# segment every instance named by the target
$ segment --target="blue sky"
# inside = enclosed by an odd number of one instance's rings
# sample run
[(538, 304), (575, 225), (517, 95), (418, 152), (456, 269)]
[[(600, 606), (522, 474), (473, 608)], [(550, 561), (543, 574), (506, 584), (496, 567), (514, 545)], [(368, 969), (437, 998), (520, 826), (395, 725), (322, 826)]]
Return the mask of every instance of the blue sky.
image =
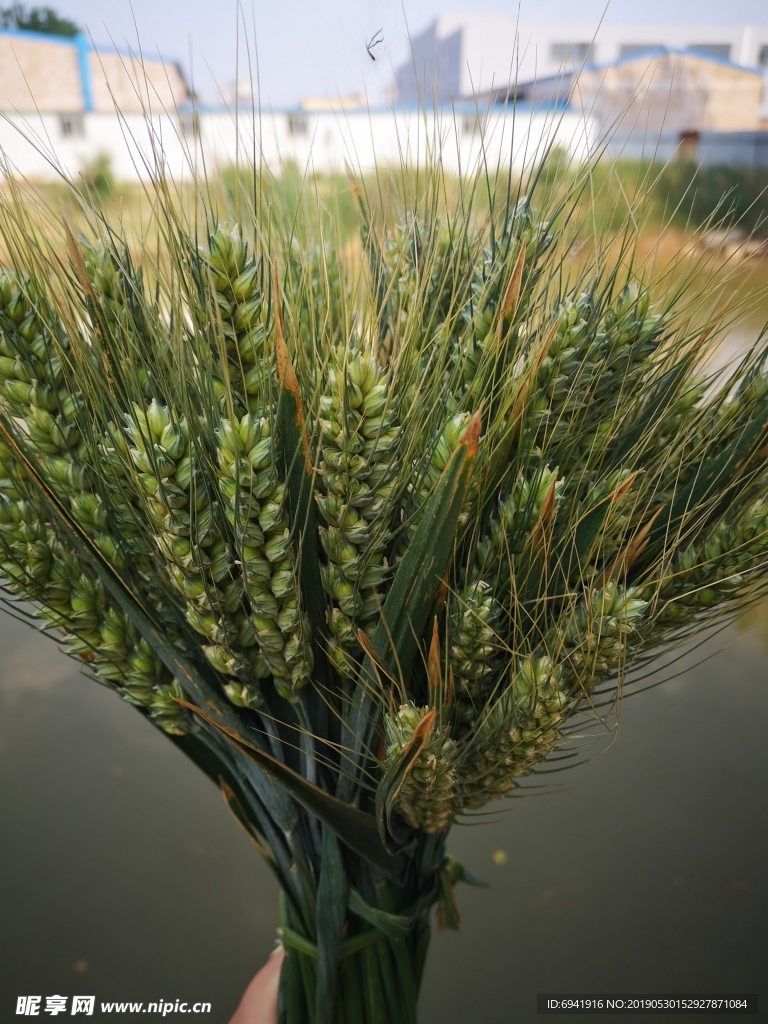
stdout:
[[(408, 33), (417, 34), (438, 14), (450, 11), (501, 11), (516, 19), (519, 5), (521, 20), (578, 20), (597, 24), (606, 8), (606, 0), (519, 0), (468, 0), (445, 3), (434, 0), (245, 0), (204, 0), (44, 0), (63, 14), (87, 27), (96, 42), (136, 45), (137, 33), (144, 50), (177, 59), (192, 78), (201, 97), (209, 102), (216, 100), (218, 89), (227, 87), (235, 78), (239, 37), (240, 74), (248, 74), (248, 49), (255, 65), (254, 40), (258, 51), (262, 102), (266, 105), (292, 106), (304, 95), (366, 92), (373, 101), (381, 100), (393, 69), (408, 56)], [(642, 0), (610, 0), (605, 19), (617, 23), (651, 22), (715, 24), (768, 23), (768, 0)], [(366, 54), (365, 43), (381, 28), (384, 39), (374, 64)]]

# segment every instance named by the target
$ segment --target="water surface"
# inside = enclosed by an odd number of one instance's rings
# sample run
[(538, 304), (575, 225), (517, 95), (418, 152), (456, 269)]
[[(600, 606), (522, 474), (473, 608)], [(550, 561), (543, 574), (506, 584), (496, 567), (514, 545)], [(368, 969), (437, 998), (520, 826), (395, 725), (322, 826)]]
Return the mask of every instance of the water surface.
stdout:
[[(489, 819), (454, 829), (452, 852), (491, 883), (490, 890), (461, 887), (462, 930), (434, 936), (423, 995), (423, 1024), (459, 1024), (480, 1019), (489, 1024), (534, 1021), (537, 991), (730, 992), (760, 989), (766, 974), (768, 747), (768, 616), (762, 614), (744, 635), (733, 631), (718, 641), (731, 645), (693, 671), (624, 703), (616, 742), (606, 752), (572, 771), (548, 777), (560, 787), (512, 801)], [(104, 999), (207, 999), (216, 1007), (211, 1020), (225, 1024), (242, 988), (273, 945), (276, 917), (274, 881), (209, 782), (126, 704), (72, 670), (74, 664), (25, 628), (5, 618), (2, 628), (2, 688), (0, 692), (0, 819), (2, 823), (1, 1020), (9, 1020), (17, 994), (92, 993)], [(508, 863), (498, 867), (492, 856), (503, 849)]]

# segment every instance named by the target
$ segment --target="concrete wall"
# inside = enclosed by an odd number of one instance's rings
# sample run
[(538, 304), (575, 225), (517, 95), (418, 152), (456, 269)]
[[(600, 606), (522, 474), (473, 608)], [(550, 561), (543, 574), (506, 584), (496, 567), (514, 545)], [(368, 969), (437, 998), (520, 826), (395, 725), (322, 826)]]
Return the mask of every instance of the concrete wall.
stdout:
[(123, 113), (141, 113), (145, 110), (172, 110), (188, 101), (188, 90), (178, 66), (154, 60), (141, 60), (133, 56), (103, 51), (89, 51), (88, 58), (94, 110), (111, 113), (116, 106)]
[(178, 65), (149, 54), (143, 56), (92, 47), (86, 37), (62, 38), (15, 30), (0, 30), (0, 113), (84, 113), (90, 110), (112, 114), (116, 105), (124, 113), (141, 113), (145, 110), (173, 109), (189, 101), (189, 91)]
[(616, 132), (609, 141), (606, 148), (611, 158), (619, 160), (668, 162), (674, 160), (684, 160), (699, 165), (737, 167), (768, 167), (768, 131), (751, 131), (747, 132), (706, 132), (681, 139), (680, 134), (675, 132), (665, 132), (654, 138), (645, 135), (641, 132)]
[(756, 130), (760, 125), (764, 80), (762, 74), (685, 54), (671, 53), (652, 57), (645, 56), (593, 71), (583, 71), (578, 77), (571, 95), (572, 103), (593, 114), (606, 129), (621, 120), (623, 127), (635, 126), (650, 136), (657, 136), (663, 132), (743, 131)]
[(768, 167), (768, 131), (754, 132), (703, 133), (699, 138), (697, 148), (697, 161), (703, 165), (753, 167)]
[[(592, 122), (573, 112), (552, 116), (536, 110), (492, 111), (487, 119), (477, 116), (472, 107), (461, 110), (425, 115), (416, 110), (341, 112), (292, 111), (262, 114), (256, 154), (275, 172), (287, 161), (322, 173), (344, 172), (345, 161), (365, 173), (379, 167), (399, 167), (402, 163), (423, 165), (428, 154), (439, 155), (449, 173), (475, 173), (486, 163), (491, 167), (512, 165), (519, 169), (534, 162), (549, 145), (558, 145), (577, 161), (585, 160), (594, 145), (595, 133)], [(196, 168), (212, 170), (233, 165), (238, 157), (241, 165), (253, 159), (255, 135), (251, 115), (241, 115), (237, 128), (231, 112), (213, 111), (199, 113), (196, 131), (191, 117), (164, 114), (149, 121), (140, 115), (129, 114), (120, 119), (113, 115), (93, 113), (82, 116), (82, 136), (64, 135), (58, 115), (26, 116), (10, 115), (0, 120), (0, 148), (5, 166), (29, 178), (52, 181), (59, 176), (58, 168), (73, 177), (100, 154), (108, 155), (117, 180), (136, 181), (148, 176), (160, 152), (171, 175), (176, 179), (189, 178)]]
[(83, 111), (84, 103), (77, 51), (72, 41), (39, 35), (33, 38), (26, 35), (0, 32), (0, 110), (28, 112), (55, 109), (61, 113)]

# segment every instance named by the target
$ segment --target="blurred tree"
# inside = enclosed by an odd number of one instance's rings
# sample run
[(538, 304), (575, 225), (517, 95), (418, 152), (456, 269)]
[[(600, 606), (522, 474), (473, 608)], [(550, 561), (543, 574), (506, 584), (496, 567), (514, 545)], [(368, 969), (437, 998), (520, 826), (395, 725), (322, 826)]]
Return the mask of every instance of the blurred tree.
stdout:
[(34, 7), (27, 10), (22, 4), (13, 4), (12, 6), (0, 9), (0, 27), (20, 29), (45, 34), (66, 37), (73, 37), (79, 35), (81, 31), (80, 27), (68, 19), (61, 17), (51, 7)]

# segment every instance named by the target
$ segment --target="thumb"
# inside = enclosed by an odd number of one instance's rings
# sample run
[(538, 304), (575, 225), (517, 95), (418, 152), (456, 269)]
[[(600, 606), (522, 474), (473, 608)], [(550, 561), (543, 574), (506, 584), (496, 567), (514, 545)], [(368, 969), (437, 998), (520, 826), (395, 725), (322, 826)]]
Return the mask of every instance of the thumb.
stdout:
[(270, 957), (267, 962), (255, 976), (246, 990), (230, 1024), (277, 1024), (277, 1003), (280, 972), (284, 956), (283, 950), (279, 947)]

